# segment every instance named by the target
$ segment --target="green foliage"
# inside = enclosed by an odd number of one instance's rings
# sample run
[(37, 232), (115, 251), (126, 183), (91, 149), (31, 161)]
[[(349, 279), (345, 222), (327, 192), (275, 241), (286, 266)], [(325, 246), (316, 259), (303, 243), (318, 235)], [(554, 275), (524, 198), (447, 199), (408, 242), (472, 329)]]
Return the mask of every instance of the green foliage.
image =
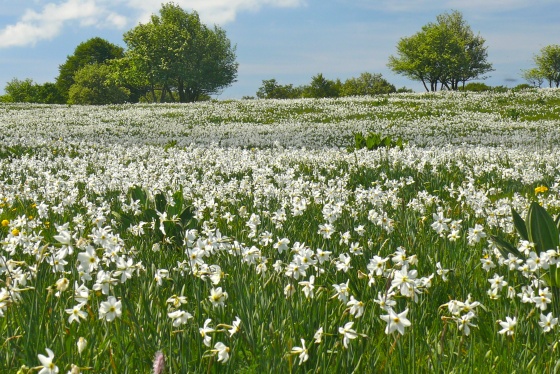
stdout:
[(540, 88), (544, 82), (545, 79), (543, 73), (537, 68), (533, 68), (525, 70), (524, 70), (522, 74), (523, 77), (531, 86)]
[(256, 94), (257, 98), (262, 99), (287, 99), (298, 98), (302, 96), (302, 88), (298, 87), (294, 88), (292, 84), (284, 85), (280, 85), (274, 78), (269, 80), (263, 80), (262, 85), (258, 90)]
[(37, 86), (30, 78), (23, 80), (19, 80), (15, 78), (6, 84), (5, 89), (7, 96), (9, 96), (12, 102), (35, 102), (38, 95), (38, 91)]
[[(539, 254), (550, 249), (555, 250), (559, 247), (560, 243), (559, 220), (554, 221), (551, 215), (537, 202), (532, 202), (527, 213), (525, 221), (521, 217), (513, 208), (511, 209), (514, 225), (520, 238), (534, 244), (535, 253)], [(508, 242), (496, 235), (491, 237), (504, 258), (508, 258), (509, 253), (525, 261), (528, 257), (519, 251), (515, 245)], [(560, 270), (556, 264), (550, 266), (544, 278), (548, 285), (557, 289), (560, 287)]]
[(48, 82), (42, 85), (34, 83), (32, 79), (28, 78), (24, 80), (19, 80), (15, 78), (6, 84), (5, 89), (6, 94), (2, 101), (7, 102), (34, 103), (55, 104), (64, 102), (63, 98), (55, 84)]
[(87, 104), (92, 105), (115, 104), (127, 102), (129, 95), (129, 91), (125, 88), (118, 86), (116, 82), (112, 79), (111, 67), (103, 64), (92, 64), (84, 67), (74, 74), (74, 82), (69, 91), (69, 98), (68, 102), (71, 104)]
[(55, 83), (47, 82), (37, 87), (37, 103), (54, 104), (60, 104), (64, 103), (64, 95), (60, 91), (58, 87)]
[(159, 225), (159, 230), (153, 230), (158, 242), (164, 242), (165, 239), (172, 241), (177, 245), (182, 245), (185, 233), (188, 228), (192, 228), (194, 221), (194, 209), (184, 201), (183, 192), (182, 188), (171, 195), (172, 200), (168, 202), (165, 194), (160, 192), (151, 197), (145, 189), (135, 186), (130, 189), (127, 196), (130, 200), (138, 203), (140, 210), (135, 214), (118, 211), (111, 211), (123, 231), (127, 229), (132, 225), (136, 225), (140, 222), (157, 222)]
[[(294, 87), (292, 84), (284, 85), (279, 84), (275, 79), (263, 80), (262, 86), (257, 90), (256, 97), (263, 99), (291, 99), (304, 97), (307, 98), (329, 98), (372, 95), (387, 94), (397, 92), (396, 87), (383, 78), (381, 74), (374, 74), (365, 72), (356, 78), (349, 78), (343, 83), (338, 79), (333, 81), (326, 78), (320, 73), (312, 77), (310, 84), (302, 86)], [(413, 92), (404, 87), (399, 92)]]
[(493, 88), (492, 87), (481, 82), (472, 82), (467, 84), (463, 87), (460, 87), (459, 90), (461, 91), (482, 92), (489, 91)]
[(372, 95), (387, 94), (396, 92), (396, 87), (383, 78), (381, 74), (372, 74), (364, 71), (358, 78), (351, 78), (346, 80), (342, 86), (340, 92), (340, 96), (355, 96)]
[(348, 150), (350, 151), (355, 150), (366, 148), (371, 151), (376, 149), (383, 148), (395, 148), (397, 147), (402, 150), (406, 142), (403, 142), (402, 138), (393, 139), (391, 135), (383, 136), (381, 134), (370, 132), (365, 136), (361, 133), (354, 133), (354, 147), (350, 147)]
[(520, 91), (522, 90), (534, 88), (532, 85), (525, 83), (517, 85), (512, 89), (515, 91)]
[(534, 56), (534, 61), (537, 67), (523, 71), (523, 76), (529, 83), (535, 87), (541, 87), (541, 86), (545, 80), (549, 82), (549, 87), (555, 86), (557, 89), (560, 85), (560, 45), (549, 45), (544, 47), (543, 47), (538, 55)]
[(163, 4), (159, 15), (152, 15), (150, 22), (139, 25), (124, 34), (124, 40), (128, 47), (126, 55), (130, 66), (127, 72), (129, 81), (133, 75), (135, 81), (147, 83), (154, 100), (156, 100), (155, 90), (160, 89), (162, 93), (160, 99), (165, 101), (167, 93), (176, 90), (180, 102), (194, 102), (202, 97), (214, 94), (235, 82), (237, 75), (237, 67), (235, 49), (231, 44), (224, 30), (216, 26), (212, 29), (201, 23), (197, 12), (188, 13), (173, 3)]
[(60, 92), (66, 100), (68, 98), (70, 88), (75, 82), (75, 75), (79, 70), (88, 65), (105, 63), (110, 60), (124, 57), (124, 49), (103, 39), (98, 37), (94, 37), (78, 45), (74, 51), (73, 55), (67, 57), (66, 61), (59, 67), (59, 74), (56, 80), (56, 84)]
[(312, 98), (331, 98), (339, 96), (340, 88), (341, 84), (340, 81), (333, 81), (327, 79), (320, 73), (312, 77), (311, 83), (303, 88), (303, 97)]
[(404, 86), (400, 88), (395, 92), (400, 93), (412, 93), (415, 91), (413, 90), (408, 88)]
[(478, 35), (474, 35), (470, 27), (465, 21), (461, 13), (455, 10), (451, 13), (445, 13), (437, 16), (437, 23), (430, 23), (422, 27), (421, 31), (410, 37), (402, 38), (397, 45), (397, 56), (390, 56), (388, 66), (394, 72), (422, 82), (427, 91), (436, 91), (439, 84), (447, 89), (458, 90), (459, 84), (474, 79), (479, 79), (486, 73), (492, 70), (492, 65), (487, 62), (487, 47), (484, 46), (485, 40)]

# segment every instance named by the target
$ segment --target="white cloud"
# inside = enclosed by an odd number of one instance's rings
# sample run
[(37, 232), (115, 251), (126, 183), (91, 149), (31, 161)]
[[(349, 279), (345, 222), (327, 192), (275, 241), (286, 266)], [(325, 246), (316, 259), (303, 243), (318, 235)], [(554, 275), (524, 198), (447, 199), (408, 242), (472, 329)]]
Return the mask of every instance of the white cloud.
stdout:
[(69, 22), (76, 21), (82, 27), (110, 25), (114, 27), (123, 27), (125, 23), (122, 17), (99, 6), (95, 0), (68, 0), (61, 3), (48, 3), (38, 12), (28, 8), (17, 23), (7, 26), (0, 31), (0, 48), (5, 47), (33, 45), (42, 40), (49, 40), (54, 38), (61, 33), (65, 24)]
[[(0, 29), (0, 48), (34, 45), (40, 41), (53, 39), (61, 34), (65, 25), (71, 22), (75, 22), (82, 27), (106, 27), (122, 29), (132, 23), (148, 21), (151, 14), (157, 13), (165, 0), (66, 0), (58, 3), (49, 2), (39, 11), (28, 8), (17, 22)], [(195, 10), (199, 13), (203, 21), (222, 25), (235, 19), (239, 11), (257, 11), (264, 6), (281, 7), (295, 7), (304, 5), (306, 0), (175, 0), (174, 2), (188, 11)]]
[[(235, 20), (237, 14), (241, 11), (259, 11), (263, 6), (280, 7), (296, 7), (305, 5), (306, 0), (175, 0), (174, 3), (180, 6), (187, 11), (196, 10), (204, 22), (222, 25)], [(156, 14), (161, 7), (162, 0), (129, 0), (124, 2), (131, 8), (140, 12), (138, 20), (145, 23), (149, 18), (151, 14)]]

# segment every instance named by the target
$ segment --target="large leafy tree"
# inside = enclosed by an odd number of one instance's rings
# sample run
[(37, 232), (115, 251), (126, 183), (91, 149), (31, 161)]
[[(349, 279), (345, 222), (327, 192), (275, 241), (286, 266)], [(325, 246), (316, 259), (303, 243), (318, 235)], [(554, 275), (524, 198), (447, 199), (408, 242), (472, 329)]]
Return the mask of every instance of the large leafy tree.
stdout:
[(534, 56), (534, 60), (536, 67), (523, 72), (523, 77), (533, 85), (540, 87), (544, 80), (548, 81), (550, 87), (560, 87), (560, 45), (549, 45), (544, 47), (543, 47), (538, 55)]
[[(191, 102), (216, 93), (235, 82), (237, 75), (237, 67), (235, 49), (231, 44), (224, 30), (216, 26), (210, 28), (203, 24), (195, 11), (189, 13), (173, 3), (163, 4), (158, 15), (152, 15), (150, 22), (139, 25), (124, 34), (124, 40), (128, 47), (126, 58), (128, 60), (126, 73), (129, 79), (146, 84), (154, 100), (164, 101), (166, 97), (172, 96), (176, 92), (180, 102)], [(156, 90), (161, 91), (158, 96)]]
[(388, 65), (394, 72), (422, 82), (427, 91), (436, 91), (439, 85), (451, 90), (457, 90), (461, 82), (464, 87), (465, 82), (475, 79), (485, 79), (484, 74), (493, 70), (491, 65), (487, 60), (487, 48), (484, 44), (485, 40), (479, 35), (475, 35), (464, 19), (461, 13), (456, 10), (451, 13), (445, 13), (437, 17), (437, 22), (427, 24), (417, 33), (410, 37), (402, 38), (397, 45), (397, 56), (390, 56)]
[(70, 87), (75, 83), (74, 76), (77, 71), (88, 65), (104, 63), (114, 59), (122, 58), (124, 55), (124, 49), (101, 38), (97, 37), (90, 39), (85, 42), (81, 43), (76, 47), (73, 55), (67, 57), (66, 62), (59, 66), (59, 74), (56, 80), (56, 84), (63, 96), (67, 99)]

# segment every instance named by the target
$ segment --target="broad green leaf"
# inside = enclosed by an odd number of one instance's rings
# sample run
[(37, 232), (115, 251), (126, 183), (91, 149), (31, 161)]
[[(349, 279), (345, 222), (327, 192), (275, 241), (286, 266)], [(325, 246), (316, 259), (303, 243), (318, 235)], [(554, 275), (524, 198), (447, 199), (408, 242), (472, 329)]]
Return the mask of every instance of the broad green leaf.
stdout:
[(559, 231), (554, 221), (548, 212), (536, 202), (533, 202), (530, 206), (527, 217), (526, 222), (529, 240), (535, 244), (538, 251), (545, 251), (549, 249), (556, 249), (559, 244)]
[(139, 186), (136, 186), (131, 188), (130, 193), (132, 199), (140, 202), (140, 206), (144, 207), (144, 209), (147, 208), (147, 195), (145, 190)]
[(122, 214), (115, 211), (111, 211), (112, 215), (116, 218), (117, 221), (120, 221), (123, 230), (125, 230), (133, 224), (134, 222), (131, 216), (127, 214)]
[(503, 257), (507, 259), (510, 253), (521, 259), (525, 259), (525, 256), (514, 246), (500, 237), (494, 235), (490, 235), (490, 237), (493, 242), (496, 246), (502, 255)]
[(515, 210), (512, 206), (511, 211), (514, 225), (518, 233), (523, 240), (529, 241), (529, 239), (526, 224), (524, 220), (521, 217)]
[(182, 226), (185, 227), (187, 226), (194, 216), (194, 212), (192, 208), (193, 207), (186, 207), (181, 213), (179, 217)]
[(155, 206), (157, 211), (160, 212), (160, 213), (165, 211), (167, 205), (167, 201), (164, 194), (160, 192), (154, 196)]

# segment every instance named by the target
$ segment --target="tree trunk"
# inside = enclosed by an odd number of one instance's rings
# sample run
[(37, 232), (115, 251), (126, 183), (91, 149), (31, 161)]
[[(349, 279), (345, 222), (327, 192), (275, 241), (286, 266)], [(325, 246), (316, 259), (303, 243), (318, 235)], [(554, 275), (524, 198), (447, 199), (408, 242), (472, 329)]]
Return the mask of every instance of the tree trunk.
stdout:
[(157, 102), (157, 98), (156, 96), (154, 84), (153, 83), (150, 85), (150, 89), (152, 96), (154, 104), (155, 103)]
[(178, 82), (178, 88), (179, 102), (184, 103), (186, 102), (185, 93), (184, 83), (182, 79), (179, 79)]
[(160, 103), (163, 103), (165, 99), (166, 95), (167, 87), (166, 85), (163, 85), (161, 94), (160, 99)]

